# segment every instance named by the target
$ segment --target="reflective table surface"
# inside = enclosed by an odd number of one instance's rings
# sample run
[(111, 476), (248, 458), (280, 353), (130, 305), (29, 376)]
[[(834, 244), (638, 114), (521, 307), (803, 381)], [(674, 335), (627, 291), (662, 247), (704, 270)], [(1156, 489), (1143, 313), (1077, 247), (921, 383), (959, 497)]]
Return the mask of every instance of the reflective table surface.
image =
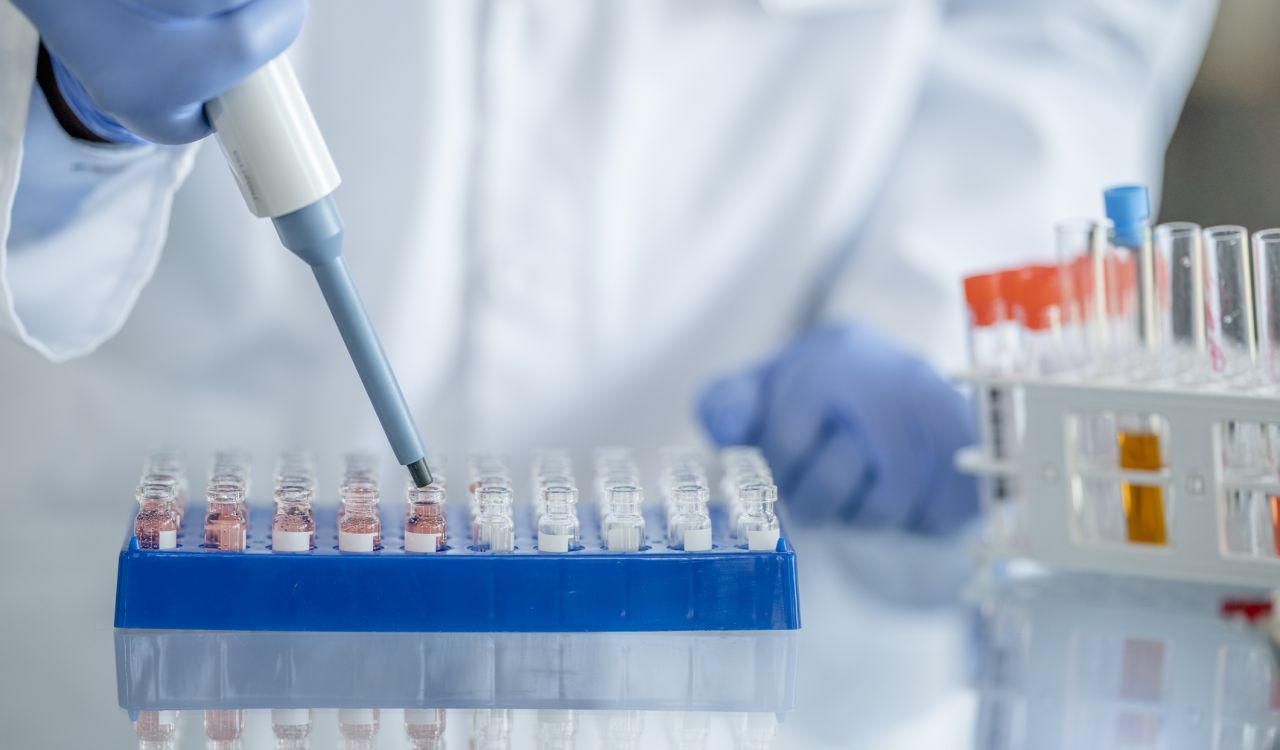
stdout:
[[(799, 554), (803, 629), (796, 633), (630, 634), (269, 634), (115, 631), (111, 626), (119, 519), (114, 508), (65, 517), (19, 509), (26, 533), (0, 551), (0, 657), (0, 746), (124, 748), (429, 747), (474, 748), (919, 748), (1268, 748), (1280, 745), (1280, 685), (1268, 645), (1255, 631), (1217, 615), (1227, 589), (1073, 574), (1049, 574), (1020, 565), (974, 566), (963, 540), (940, 541), (835, 529), (789, 531)], [(234, 599), (234, 581), (209, 595)]]

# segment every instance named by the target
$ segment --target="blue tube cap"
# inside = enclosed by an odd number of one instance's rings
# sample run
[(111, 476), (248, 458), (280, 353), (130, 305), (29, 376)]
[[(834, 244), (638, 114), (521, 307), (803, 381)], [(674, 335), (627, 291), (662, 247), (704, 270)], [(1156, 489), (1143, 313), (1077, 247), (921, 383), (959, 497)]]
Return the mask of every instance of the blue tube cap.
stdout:
[(1127, 246), (1138, 246), (1142, 241), (1142, 229), (1150, 220), (1150, 205), (1148, 191), (1145, 185), (1123, 185), (1110, 188), (1104, 191), (1104, 201), (1107, 218), (1114, 224), (1116, 243)]

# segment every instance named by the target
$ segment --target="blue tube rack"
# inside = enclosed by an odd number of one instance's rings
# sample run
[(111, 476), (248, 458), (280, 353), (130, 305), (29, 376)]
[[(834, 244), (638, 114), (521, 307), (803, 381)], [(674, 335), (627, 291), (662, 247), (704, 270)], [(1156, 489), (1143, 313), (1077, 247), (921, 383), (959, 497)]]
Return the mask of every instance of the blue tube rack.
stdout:
[(582, 548), (566, 553), (540, 553), (536, 548), (536, 529), (528, 503), (516, 508), (515, 551), (498, 553), (468, 550), (470, 519), (465, 501), (447, 505), (447, 549), (433, 554), (404, 552), (401, 504), (384, 502), (381, 511), (383, 534), (381, 550), (359, 553), (337, 551), (336, 507), (316, 505), (316, 547), (309, 552), (275, 553), (270, 548), (271, 507), (251, 503), (248, 543), (244, 551), (219, 551), (202, 548), (201, 509), (190, 503), (174, 550), (142, 550), (130, 530), (119, 556), (114, 625), (123, 629), (355, 632), (541, 632), (746, 631), (799, 629), (800, 622), (795, 552), (783, 533), (773, 551), (750, 551), (734, 546), (724, 506), (712, 504), (713, 549), (697, 553), (667, 548), (659, 509), (646, 507), (647, 548), (631, 554), (604, 551), (595, 511), (582, 508)]

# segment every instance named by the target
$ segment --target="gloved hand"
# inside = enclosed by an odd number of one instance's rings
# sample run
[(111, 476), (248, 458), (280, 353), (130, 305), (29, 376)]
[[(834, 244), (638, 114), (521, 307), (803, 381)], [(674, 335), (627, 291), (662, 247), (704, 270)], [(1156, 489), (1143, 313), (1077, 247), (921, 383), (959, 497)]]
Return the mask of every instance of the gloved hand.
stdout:
[(284, 51), (299, 34), (306, 10), (305, 0), (14, 0), (16, 6), (33, 22), (52, 57), (54, 75), (63, 100), (86, 128), (105, 140), (120, 143), (152, 142), (174, 144), (197, 141), (211, 132), (202, 105)]
[(954, 530), (977, 513), (976, 482), (953, 468), (954, 452), (974, 441), (973, 417), (968, 401), (923, 361), (903, 351), (887, 338), (865, 325), (819, 327), (798, 337), (769, 363), (715, 381), (702, 395), (698, 408), (704, 425), (716, 443), (758, 445), (771, 465), (782, 499), (795, 517), (811, 520), (838, 518), (865, 526), (903, 528), (939, 534)]

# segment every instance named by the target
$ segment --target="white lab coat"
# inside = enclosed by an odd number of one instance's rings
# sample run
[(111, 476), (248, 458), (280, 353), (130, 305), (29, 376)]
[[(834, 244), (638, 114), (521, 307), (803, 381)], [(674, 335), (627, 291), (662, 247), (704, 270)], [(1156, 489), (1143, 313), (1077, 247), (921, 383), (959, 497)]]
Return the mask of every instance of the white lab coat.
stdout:
[[(691, 406), (706, 378), (764, 356), (815, 319), (856, 317), (882, 326), (945, 368), (963, 359), (959, 274), (1016, 259), (1052, 254), (1050, 223), (1063, 216), (1098, 213), (1102, 186), (1135, 179), (1159, 186), (1162, 155), (1211, 27), (1214, 0), (440, 0), (413, 3), (316, 1), (292, 57), (345, 181), (335, 197), (346, 220), (348, 261), (431, 449), (453, 454), (479, 444), (628, 442), (646, 447), (695, 435)], [(381, 443), (373, 417), (306, 267), (279, 246), (269, 223), (250, 217), (216, 148), (112, 148), (73, 142), (59, 130), (33, 81), (37, 35), (5, 0), (0, 0), (0, 310), (0, 327), (13, 334), (0, 352), (0, 468), (28, 475), (31, 491), (105, 502), (130, 486), (145, 445), (174, 440), (197, 453), (233, 442), (259, 449), (309, 443), (323, 451)]]

